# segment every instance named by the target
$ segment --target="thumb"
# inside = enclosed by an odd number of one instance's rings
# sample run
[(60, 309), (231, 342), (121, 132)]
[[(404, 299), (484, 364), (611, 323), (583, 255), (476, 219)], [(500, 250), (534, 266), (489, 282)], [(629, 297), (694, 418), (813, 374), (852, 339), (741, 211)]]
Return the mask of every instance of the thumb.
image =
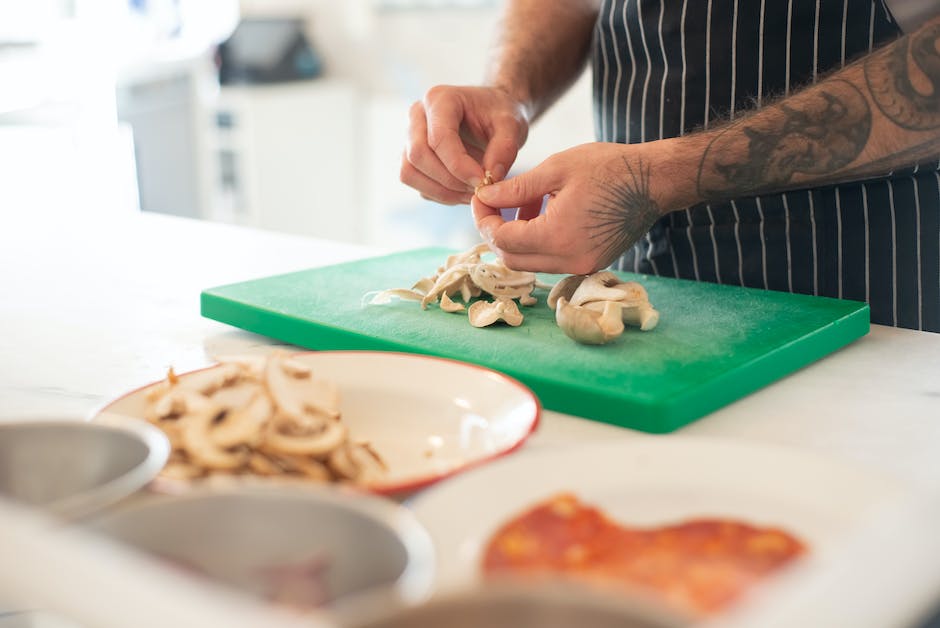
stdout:
[(505, 208), (522, 206), (539, 201), (547, 194), (553, 191), (554, 178), (549, 168), (542, 164), (534, 169), (506, 180), (491, 184), (480, 188), (477, 193), (481, 201), (491, 207)]

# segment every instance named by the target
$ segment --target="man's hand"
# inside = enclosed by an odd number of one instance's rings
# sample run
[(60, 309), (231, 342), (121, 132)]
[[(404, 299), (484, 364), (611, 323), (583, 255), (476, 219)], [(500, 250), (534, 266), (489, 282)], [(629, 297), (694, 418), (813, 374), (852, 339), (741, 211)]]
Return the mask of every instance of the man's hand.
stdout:
[[(688, 159), (673, 159), (672, 140), (637, 145), (598, 143), (585, 144), (553, 155), (533, 170), (505, 181), (480, 188), (472, 204), (477, 227), (508, 266), (514, 269), (541, 272), (587, 274), (606, 267), (647, 232), (656, 220), (667, 212), (684, 207), (683, 203), (693, 198), (695, 181), (688, 175), (683, 182), (674, 177)], [(497, 208), (518, 207), (517, 221), (504, 221)]]
[(436, 86), (428, 91), (424, 99), (413, 104), (410, 111), (409, 137), (403, 156), (400, 177), (401, 181), (419, 191), (424, 198), (451, 205), (469, 203), (475, 187), (481, 184), (487, 170), (497, 182), (506, 176), (527, 136), (529, 123), (525, 107), (500, 89), (489, 87), (470, 87)]

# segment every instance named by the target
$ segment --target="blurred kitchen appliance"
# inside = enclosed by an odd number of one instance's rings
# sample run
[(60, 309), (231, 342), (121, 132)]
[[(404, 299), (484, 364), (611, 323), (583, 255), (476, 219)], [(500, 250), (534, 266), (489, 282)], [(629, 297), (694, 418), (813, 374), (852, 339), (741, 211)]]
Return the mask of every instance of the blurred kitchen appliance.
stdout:
[(305, 22), (299, 18), (248, 18), (240, 21), (232, 35), (218, 46), (216, 57), (219, 73), (219, 80), (222, 85), (274, 83), (315, 78), (322, 73), (322, 61), (304, 34)]

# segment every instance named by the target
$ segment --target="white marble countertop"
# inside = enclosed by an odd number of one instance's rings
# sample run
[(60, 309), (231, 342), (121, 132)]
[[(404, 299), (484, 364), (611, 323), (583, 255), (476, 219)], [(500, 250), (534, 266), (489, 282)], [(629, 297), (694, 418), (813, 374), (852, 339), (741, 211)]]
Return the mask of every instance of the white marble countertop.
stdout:
[[(83, 215), (75, 213), (14, 214), (0, 207), (0, 421), (45, 416), (86, 418), (107, 400), (163, 376), (170, 364), (180, 372), (211, 363), (216, 355), (269, 350), (272, 340), (200, 318), (199, 291), (211, 286), (350, 260), (383, 252), (374, 249), (150, 214)], [(680, 430), (684, 434), (784, 445), (863, 467), (928, 496), (940, 496), (940, 335), (873, 326), (870, 334), (838, 352)], [(539, 430), (520, 452), (619, 438), (644, 437), (632, 431), (546, 411)]]
[[(179, 372), (211, 363), (216, 355), (263, 350), (275, 342), (199, 316), (199, 292), (207, 287), (355, 259), (384, 252), (369, 248), (145, 213), (87, 219), (74, 215), (19, 217), (0, 229), (0, 399), (0, 420), (42, 415), (66, 415), (84, 419), (104, 402), (145, 383), (161, 378), (172, 364)], [(940, 335), (873, 325), (870, 334), (842, 350), (682, 429), (682, 433), (789, 445), (866, 466), (909, 483), (940, 487)], [(631, 431), (546, 411), (546, 419), (531, 444), (545, 446), (604, 439)]]

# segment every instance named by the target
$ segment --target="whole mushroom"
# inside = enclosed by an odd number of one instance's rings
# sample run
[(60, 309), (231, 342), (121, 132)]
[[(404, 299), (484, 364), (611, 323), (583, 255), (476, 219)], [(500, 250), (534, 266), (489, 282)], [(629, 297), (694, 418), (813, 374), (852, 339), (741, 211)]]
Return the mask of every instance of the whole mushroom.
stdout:
[(557, 305), (561, 299), (567, 300), (569, 307), (578, 307), (598, 313), (603, 313), (607, 308), (607, 303), (612, 302), (620, 303), (622, 323), (638, 327), (643, 331), (649, 331), (657, 326), (659, 319), (659, 312), (653, 308), (646, 291), (638, 282), (624, 281), (611, 271), (600, 271), (590, 275), (571, 275), (557, 282), (550, 292), (547, 301), (550, 307), (557, 310)]

